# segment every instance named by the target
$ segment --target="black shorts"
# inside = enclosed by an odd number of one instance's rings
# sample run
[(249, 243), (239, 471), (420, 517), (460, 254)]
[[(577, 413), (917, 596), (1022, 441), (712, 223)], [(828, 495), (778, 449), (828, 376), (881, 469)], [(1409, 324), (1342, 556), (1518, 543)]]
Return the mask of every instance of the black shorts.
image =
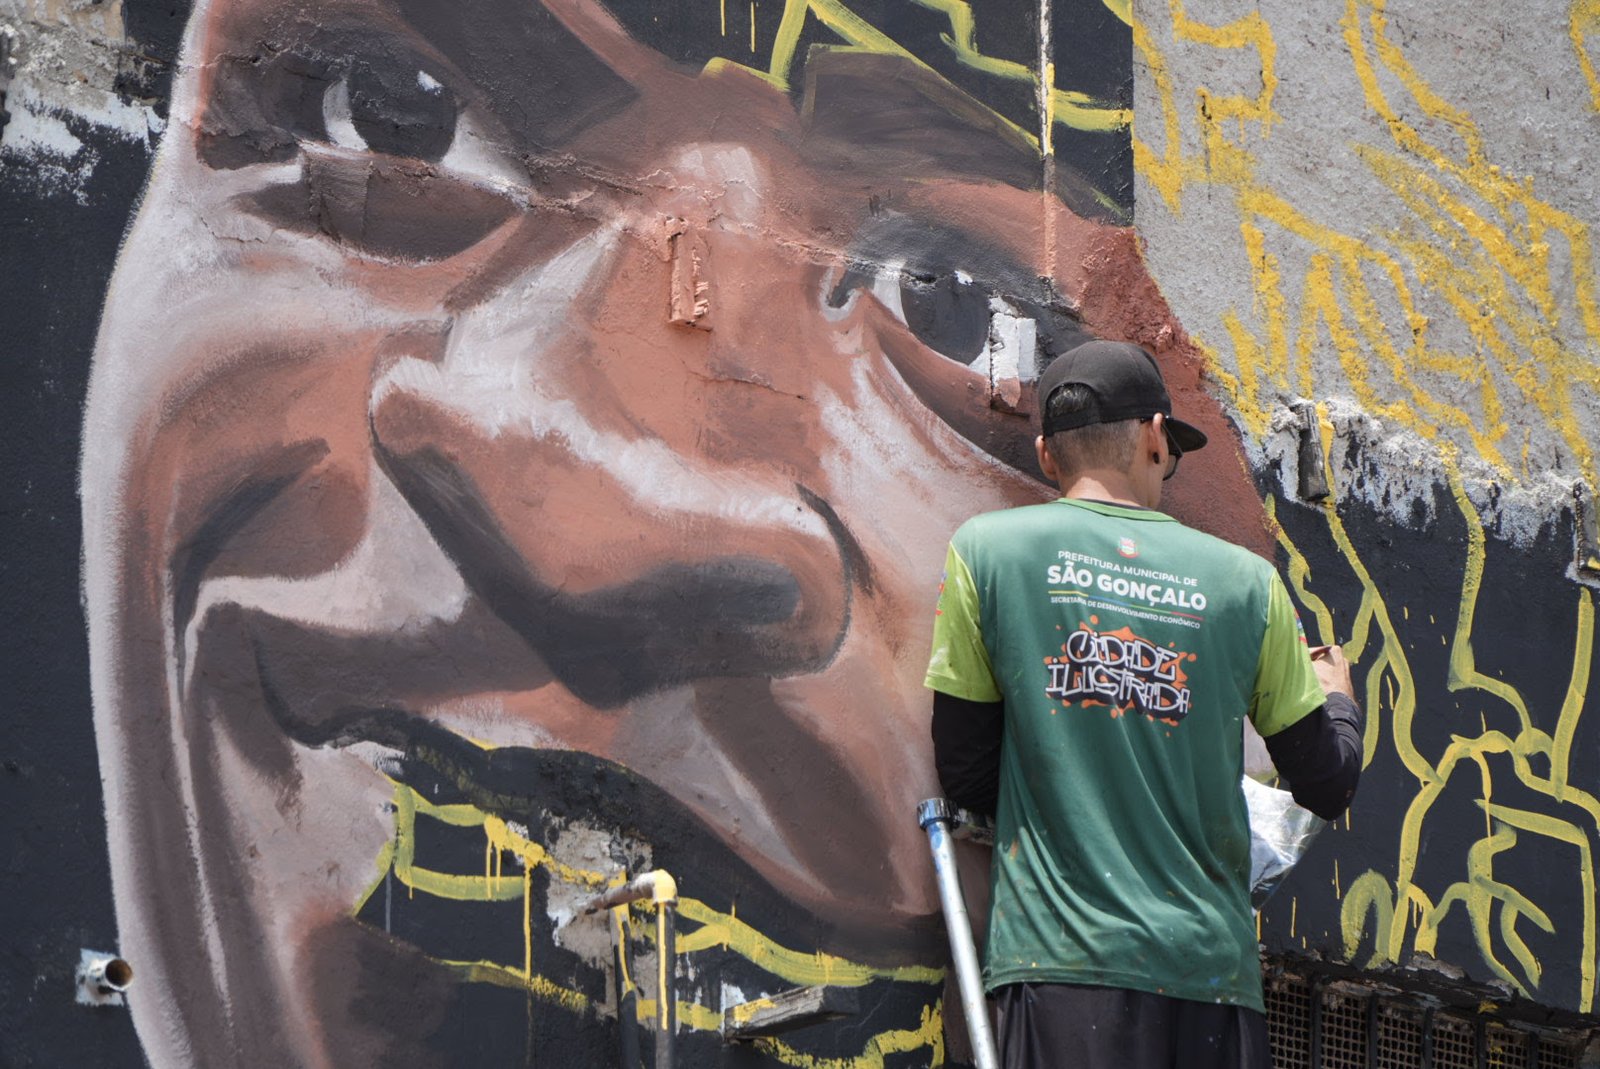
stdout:
[(1027, 983), (1006, 985), (994, 992), (1001, 1069), (1271, 1069), (1272, 1062), (1265, 1017), (1253, 1009), (1178, 999), (1132, 990), (1076, 985)]

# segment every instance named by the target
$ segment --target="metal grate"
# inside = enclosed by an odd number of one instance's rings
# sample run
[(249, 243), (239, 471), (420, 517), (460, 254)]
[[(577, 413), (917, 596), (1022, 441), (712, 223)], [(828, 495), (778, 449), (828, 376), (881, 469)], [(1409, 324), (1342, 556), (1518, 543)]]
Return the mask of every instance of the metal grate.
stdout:
[(1433, 1064), (1436, 1069), (1477, 1069), (1476, 1052), (1476, 1038), (1473, 1026), (1468, 1020), (1453, 1016), (1437, 1015), (1433, 1022)]
[(1413, 1069), (1421, 1065), (1423, 1034), (1423, 1013), (1415, 1007), (1389, 1000), (1379, 1000), (1378, 1047), (1374, 1063), (1377, 1069)]
[(1366, 1069), (1367, 1029), (1366, 1017), (1369, 998), (1329, 988), (1321, 993), (1320, 1047), (1320, 1069)]
[(1419, 1001), (1386, 991), (1381, 994), (1352, 981), (1310, 982), (1301, 977), (1280, 973), (1268, 976), (1264, 989), (1266, 1013), (1275, 1069), (1485, 1069), (1579, 1069), (1587, 1033), (1573, 1031), (1559, 1033), (1469, 1016), (1458, 1011), (1427, 1012)]
[(1273, 977), (1264, 986), (1264, 1002), (1274, 1060), (1274, 1069), (1310, 1069), (1310, 1002), (1308, 986), (1302, 981), (1286, 977)]
[(1539, 1069), (1579, 1069), (1583, 1049), (1580, 1042), (1562, 1038), (1540, 1037), (1538, 1044), (1538, 1061)]
[(1499, 1024), (1490, 1024), (1485, 1028), (1484, 1039), (1487, 1066), (1491, 1069), (1528, 1069), (1528, 1047), (1531, 1037), (1528, 1033), (1512, 1029)]

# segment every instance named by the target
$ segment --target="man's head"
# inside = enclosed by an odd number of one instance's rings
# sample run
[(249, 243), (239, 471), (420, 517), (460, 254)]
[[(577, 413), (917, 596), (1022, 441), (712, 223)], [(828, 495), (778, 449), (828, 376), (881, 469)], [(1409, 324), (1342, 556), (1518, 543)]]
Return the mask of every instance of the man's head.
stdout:
[(1171, 417), (1171, 401), (1156, 362), (1148, 352), (1133, 343), (1098, 340), (1079, 345), (1053, 362), (1039, 378), (1041, 434), (1035, 443), (1041, 468), (1067, 494), (1082, 483), (1086, 493), (1116, 492), (1152, 508), (1159, 503), (1162, 483), (1173, 475), (1181, 455), (1203, 448), (1208, 437), (1196, 427)]

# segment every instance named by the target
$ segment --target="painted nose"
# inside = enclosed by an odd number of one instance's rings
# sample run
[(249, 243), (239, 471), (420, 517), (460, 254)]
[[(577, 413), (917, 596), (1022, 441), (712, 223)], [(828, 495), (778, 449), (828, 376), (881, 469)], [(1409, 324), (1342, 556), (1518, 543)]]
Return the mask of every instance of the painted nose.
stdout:
[(732, 470), (658, 438), (594, 424), (604, 414), (616, 417), (615, 399), (600, 399), (588, 413), (577, 399), (525, 396), (529, 409), (510, 421), (460, 404), (463, 392), (452, 390), (449, 354), (440, 362), (389, 377), (371, 405), (371, 434), (377, 462), (484, 605), (513, 630), (578, 698), (605, 709), (652, 691), (697, 679), (723, 677), (780, 677), (814, 671), (830, 661), (845, 635), (854, 583), (850, 536), (823, 499), (783, 476)]
[[(397, 454), (378, 440), (379, 462), (480, 599), (542, 657), (554, 672), (582, 701), (607, 708), (656, 689), (702, 677), (781, 676), (817, 669), (830, 658), (842, 630), (841, 603), (850, 597), (838, 554), (822, 546), (808, 547), (821, 560), (804, 562), (723, 551), (679, 537), (669, 526), (643, 519), (633, 534), (678, 544), (684, 559), (655, 565), (627, 558), (628, 531), (590, 531), (576, 541), (582, 550), (613, 562), (617, 579), (585, 590), (565, 590), (556, 578), (571, 563), (560, 556), (575, 542), (554, 533), (573, 518), (501, 509), (447, 453), (429, 446)], [(597, 492), (617, 491), (601, 477), (593, 481)], [(547, 540), (545, 551), (532, 547)]]

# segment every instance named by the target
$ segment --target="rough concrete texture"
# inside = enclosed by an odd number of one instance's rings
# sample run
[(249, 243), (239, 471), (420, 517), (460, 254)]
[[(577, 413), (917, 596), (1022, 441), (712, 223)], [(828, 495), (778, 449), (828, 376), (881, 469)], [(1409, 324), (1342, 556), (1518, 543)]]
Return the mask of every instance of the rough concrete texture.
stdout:
[(1595, 284), (1588, 229), (1600, 211), (1587, 157), (1595, 123), (1596, 85), (1583, 38), (1594, 17), (1582, 4), (1503, 7), (1366, 2), (1348, 5), (1217, 3), (1196, 11), (1154, 2), (1138, 6), (1148, 43), (1138, 63), (1135, 135), (1149, 153), (1139, 172), (1139, 226), (1152, 272), (1183, 323), (1212, 357), (1215, 382), (1259, 446), (1268, 439), (1274, 412), (1302, 396), (1362, 411), (1395, 459), (1380, 466), (1402, 484), (1384, 496), (1402, 521), (1415, 501), (1432, 512), (1430, 485), (1450, 475), (1463, 479), (1475, 505), (1493, 514), (1496, 526), (1521, 543), (1572, 502), (1573, 487), (1596, 483), (1588, 428), (1594, 425)]

